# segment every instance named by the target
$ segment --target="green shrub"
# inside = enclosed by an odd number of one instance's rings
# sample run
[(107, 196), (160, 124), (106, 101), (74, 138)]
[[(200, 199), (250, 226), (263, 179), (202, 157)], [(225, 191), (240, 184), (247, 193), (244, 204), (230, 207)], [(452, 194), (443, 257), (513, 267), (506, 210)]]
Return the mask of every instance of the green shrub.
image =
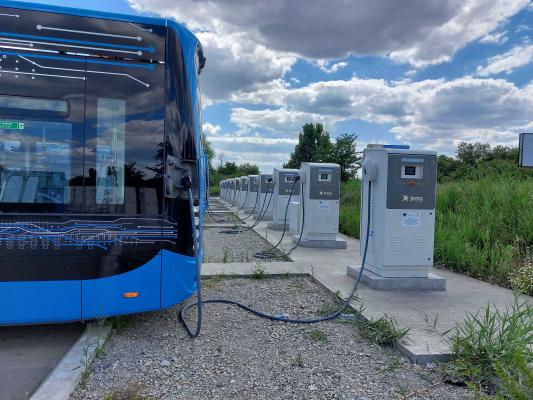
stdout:
[(220, 194), (220, 189), (218, 185), (214, 185), (209, 187), (209, 195), (212, 196), (219, 196)]
[(455, 271), (460, 272), (508, 287), (511, 285), (510, 278), (519, 265), (523, 264), (529, 250), (533, 245), (533, 180), (514, 177), (509, 175), (489, 178), (482, 178), (476, 181), (466, 181), (443, 184), (438, 189), (436, 219), (435, 246), (435, 261)]
[(339, 231), (342, 233), (352, 237), (359, 238), (360, 220), (360, 180), (351, 180), (342, 183), (341, 188), (339, 221)]
[[(494, 307), (487, 306), (481, 313), (473, 314), (468, 314), (464, 322), (446, 334), (451, 333), (450, 343), (451, 347), (452, 359), (445, 368), (448, 374), (467, 383), (475, 392), (478, 396), (485, 392), (496, 394), (498, 398), (505, 399), (531, 398), (533, 391), (531, 367), (533, 360), (533, 308), (526, 302), (520, 303), (516, 299), (512, 306), (505, 310), (499, 310)], [(530, 393), (525, 397), (516, 397), (511, 393)]]

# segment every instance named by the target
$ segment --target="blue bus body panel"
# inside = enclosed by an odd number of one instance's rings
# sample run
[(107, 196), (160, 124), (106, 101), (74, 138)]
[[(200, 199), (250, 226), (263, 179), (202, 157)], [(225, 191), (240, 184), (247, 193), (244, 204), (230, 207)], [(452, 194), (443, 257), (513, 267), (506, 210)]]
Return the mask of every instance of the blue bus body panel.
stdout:
[(0, 325), (24, 324), (76, 321), (81, 319), (81, 281), (40, 281), (38, 282), (0, 282)]
[[(0, 282), (0, 325), (68, 322), (157, 310), (170, 307), (185, 300), (196, 292), (196, 271), (194, 258), (164, 250), (146, 264), (130, 272), (105, 278), (79, 281), (4, 282)], [(123, 297), (125, 292), (138, 292), (140, 296), (132, 298)]]
[(161, 308), (167, 308), (183, 301), (192, 295), (196, 292), (196, 270), (194, 258), (163, 250), (162, 254), (163, 260), (161, 287)]
[(166, 19), (140, 16), (136, 15), (130, 15), (97, 11), (93, 10), (57, 6), (44, 4), (23, 2), (7, 0), (0, 0), (0, 6), (15, 8), (26, 10), (38, 11), (55, 13), (78, 16), (108, 19), (119, 21), (150, 24), (162, 26), (166, 26)]
[[(161, 255), (158, 255), (144, 265), (129, 272), (105, 278), (86, 280), (82, 281), (82, 318), (86, 320), (109, 316), (156, 310), (160, 308), (161, 262)], [(135, 292), (139, 293), (138, 297), (132, 298), (123, 297), (125, 292)]]

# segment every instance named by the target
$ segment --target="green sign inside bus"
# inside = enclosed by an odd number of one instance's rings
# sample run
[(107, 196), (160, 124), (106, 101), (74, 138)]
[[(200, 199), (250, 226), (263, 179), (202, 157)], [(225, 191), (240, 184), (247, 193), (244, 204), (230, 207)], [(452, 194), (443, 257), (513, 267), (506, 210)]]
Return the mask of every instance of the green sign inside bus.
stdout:
[(2, 121), (0, 121), (0, 129), (13, 130), (23, 130), (24, 128), (24, 123), (20, 122)]

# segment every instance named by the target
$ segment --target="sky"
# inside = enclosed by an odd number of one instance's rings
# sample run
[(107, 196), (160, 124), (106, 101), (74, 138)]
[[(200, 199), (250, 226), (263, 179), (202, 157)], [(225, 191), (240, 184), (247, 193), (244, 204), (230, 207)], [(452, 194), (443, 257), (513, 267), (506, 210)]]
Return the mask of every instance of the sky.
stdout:
[(496, 145), (517, 146), (519, 132), (533, 131), (533, 1), (529, 0), (158, 0), (42, 0), (38, 2), (131, 14), (171, 17), (184, 24), (198, 36), (204, 48), (208, 63), (201, 77), (203, 104), (203, 130), (217, 153), (216, 163), (230, 161), (255, 163), (265, 173), (287, 161), (303, 125), (308, 122), (322, 122), (333, 139), (344, 133), (358, 134), (360, 150), (369, 143), (409, 144), (413, 149), (432, 150), (452, 156), (458, 143), (480, 141)]

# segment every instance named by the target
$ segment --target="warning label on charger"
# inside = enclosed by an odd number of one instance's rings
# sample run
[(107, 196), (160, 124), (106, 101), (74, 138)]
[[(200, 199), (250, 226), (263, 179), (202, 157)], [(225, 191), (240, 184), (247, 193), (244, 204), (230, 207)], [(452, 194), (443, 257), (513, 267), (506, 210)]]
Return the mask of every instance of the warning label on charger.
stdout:
[(402, 215), (402, 226), (405, 227), (416, 227), (420, 226), (421, 219), (420, 214), (420, 212), (403, 212)]
[(320, 201), (319, 204), (319, 209), (323, 210), (327, 210), (331, 209), (331, 203), (328, 201)]

